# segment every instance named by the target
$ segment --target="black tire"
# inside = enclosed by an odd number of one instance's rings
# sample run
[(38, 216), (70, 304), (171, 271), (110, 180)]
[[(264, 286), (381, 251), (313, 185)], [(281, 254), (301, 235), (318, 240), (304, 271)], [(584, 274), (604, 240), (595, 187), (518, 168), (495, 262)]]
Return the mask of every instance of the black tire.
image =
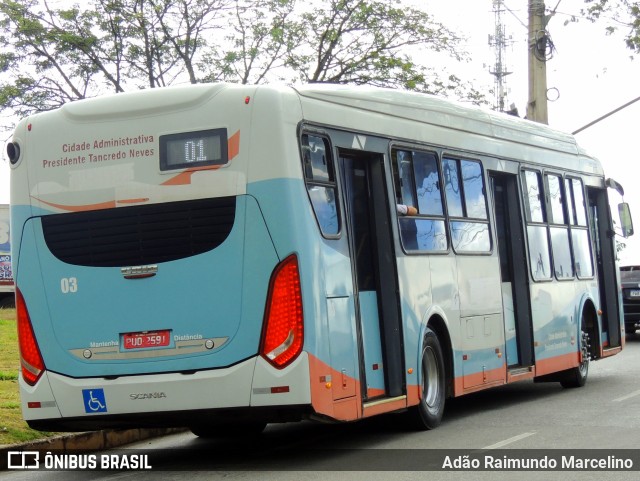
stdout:
[(563, 388), (572, 388), (583, 387), (586, 383), (588, 375), (588, 371), (590, 358), (589, 347), (589, 335), (586, 331), (582, 331), (580, 342), (580, 348), (582, 352), (582, 361), (579, 366), (568, 370), (564, 373), (565, 377), (560, 382)]
[(256, 422), (241, 422), (230, 424), (204, 424), (197, 426), (191, 426), (190, 429), (193, 434), (199, 437), (208, 439), (223, 438), (238, 438), (258, 436), (263, 432), (267, 424), (266, 422), (254, 421)]
[(418, 405), (412, 408), (409, 414), (413, 426), (418, 429), (425, 430), (433, 429), (440, 425), (444, 411), (445, 401), (445, 370), (444, 357), (440, 342), (436, 334), (431, 329), (427, 328), (424, 338), (421, 352), (420, 401)]
[(9, 295), (4, 297), (0, 298), (0, 309), (11, 309), (15, 308), (15, 298), (13, 295)]

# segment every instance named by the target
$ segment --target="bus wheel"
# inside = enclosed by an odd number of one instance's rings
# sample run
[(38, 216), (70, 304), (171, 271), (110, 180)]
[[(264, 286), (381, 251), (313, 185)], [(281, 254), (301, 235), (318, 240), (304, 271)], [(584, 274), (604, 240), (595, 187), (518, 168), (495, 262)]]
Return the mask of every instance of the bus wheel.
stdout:
[(222, 438), (238, 438), (256, 436), (260, 435), (266, 427), (267, 423), (256, 421), (254, 422), (241, 422), (230, 424), (206, 424), (190, 427), (191, 432), (196, 436), (207, 439)]
[(590, 357), (589, 333), (582, 331), (580, 349), (581, 347), (582, 360), (578, 367), (573, 368), (566, 371), (566, 377), (560, 381), (563, 388), (575, 388), (584, 386), (587, 380)]
[(444, 410), (445, 400), (445, 373), (444, 358), (441, 346), (438, 337), (431, 329), (427, 328), (423, 343), (421, 358), (420, 401), (418, 405), (412, 409), (411, 415), (414, 427), (421, 429), (434, 429), (440, 424)]
[[(0, 298), (0, 309), (11, 309), (16, 307), (15, 304), (15, 298), (13, 294), (10, 295), (3, 298)], [(634, 331), (630, 331), (628, 332), (632, 332)]]

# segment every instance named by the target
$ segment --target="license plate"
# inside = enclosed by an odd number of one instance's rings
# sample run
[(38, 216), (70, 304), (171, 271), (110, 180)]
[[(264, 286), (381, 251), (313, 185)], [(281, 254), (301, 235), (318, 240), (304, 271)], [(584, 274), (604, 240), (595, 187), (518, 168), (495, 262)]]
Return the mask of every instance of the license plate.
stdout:
[(122, 340), (124, 349), (146, 349), (170, 346), (170, 330), (159, 330), (157, 331), (152, 331), (132, 333), (126, 333), (122, 335)]
[(630, 297), (640, 297), (640, 290), (631, 290), (629, 293)]

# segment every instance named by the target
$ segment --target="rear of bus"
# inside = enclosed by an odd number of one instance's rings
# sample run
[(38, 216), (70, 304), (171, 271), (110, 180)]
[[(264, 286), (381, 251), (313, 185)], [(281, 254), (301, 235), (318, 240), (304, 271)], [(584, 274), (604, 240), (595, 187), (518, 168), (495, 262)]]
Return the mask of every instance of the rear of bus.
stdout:
[(292, 225), (304, 232), (308, 206), (295, 201), (303, 190), (296, 128), (302, 116), (294, 91), (219, 85), (204, 85), (144, 91), (72, 103), (58, 110), (31, 116), (20, 123), (8, 148), (11, 164), (11, 217), (22, 372), (20, 383), (23, 414), (30, 426), (44, 430), (83, 430), (109, 427), (206, 425), (209, 421), (263, 422), (301, 418), (308, 414), (310, 399), (308, 355), (303, 351), (302, 300), (298, 257)]

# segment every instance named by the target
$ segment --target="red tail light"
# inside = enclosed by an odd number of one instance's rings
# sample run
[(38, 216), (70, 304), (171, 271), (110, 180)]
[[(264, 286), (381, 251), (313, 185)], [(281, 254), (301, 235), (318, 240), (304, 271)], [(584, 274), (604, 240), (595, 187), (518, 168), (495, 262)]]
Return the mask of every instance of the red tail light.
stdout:
[(292, 254), (277, 266), (271, 277), (266, 305), (260, 353), (268, 362), (278, 368), (283, 368), (293, 361), (302, 352), (303, 342), (303, 316), (300, 280), (297, 257)]
[(22, 376), (29, 385), (35, 385), (45, 368), (43, 360), (36, 340), (34, 334), (26, 304), (20, 290), (16, 288), (16, 302), (17, 320), (18, 336), (20, 352)]

